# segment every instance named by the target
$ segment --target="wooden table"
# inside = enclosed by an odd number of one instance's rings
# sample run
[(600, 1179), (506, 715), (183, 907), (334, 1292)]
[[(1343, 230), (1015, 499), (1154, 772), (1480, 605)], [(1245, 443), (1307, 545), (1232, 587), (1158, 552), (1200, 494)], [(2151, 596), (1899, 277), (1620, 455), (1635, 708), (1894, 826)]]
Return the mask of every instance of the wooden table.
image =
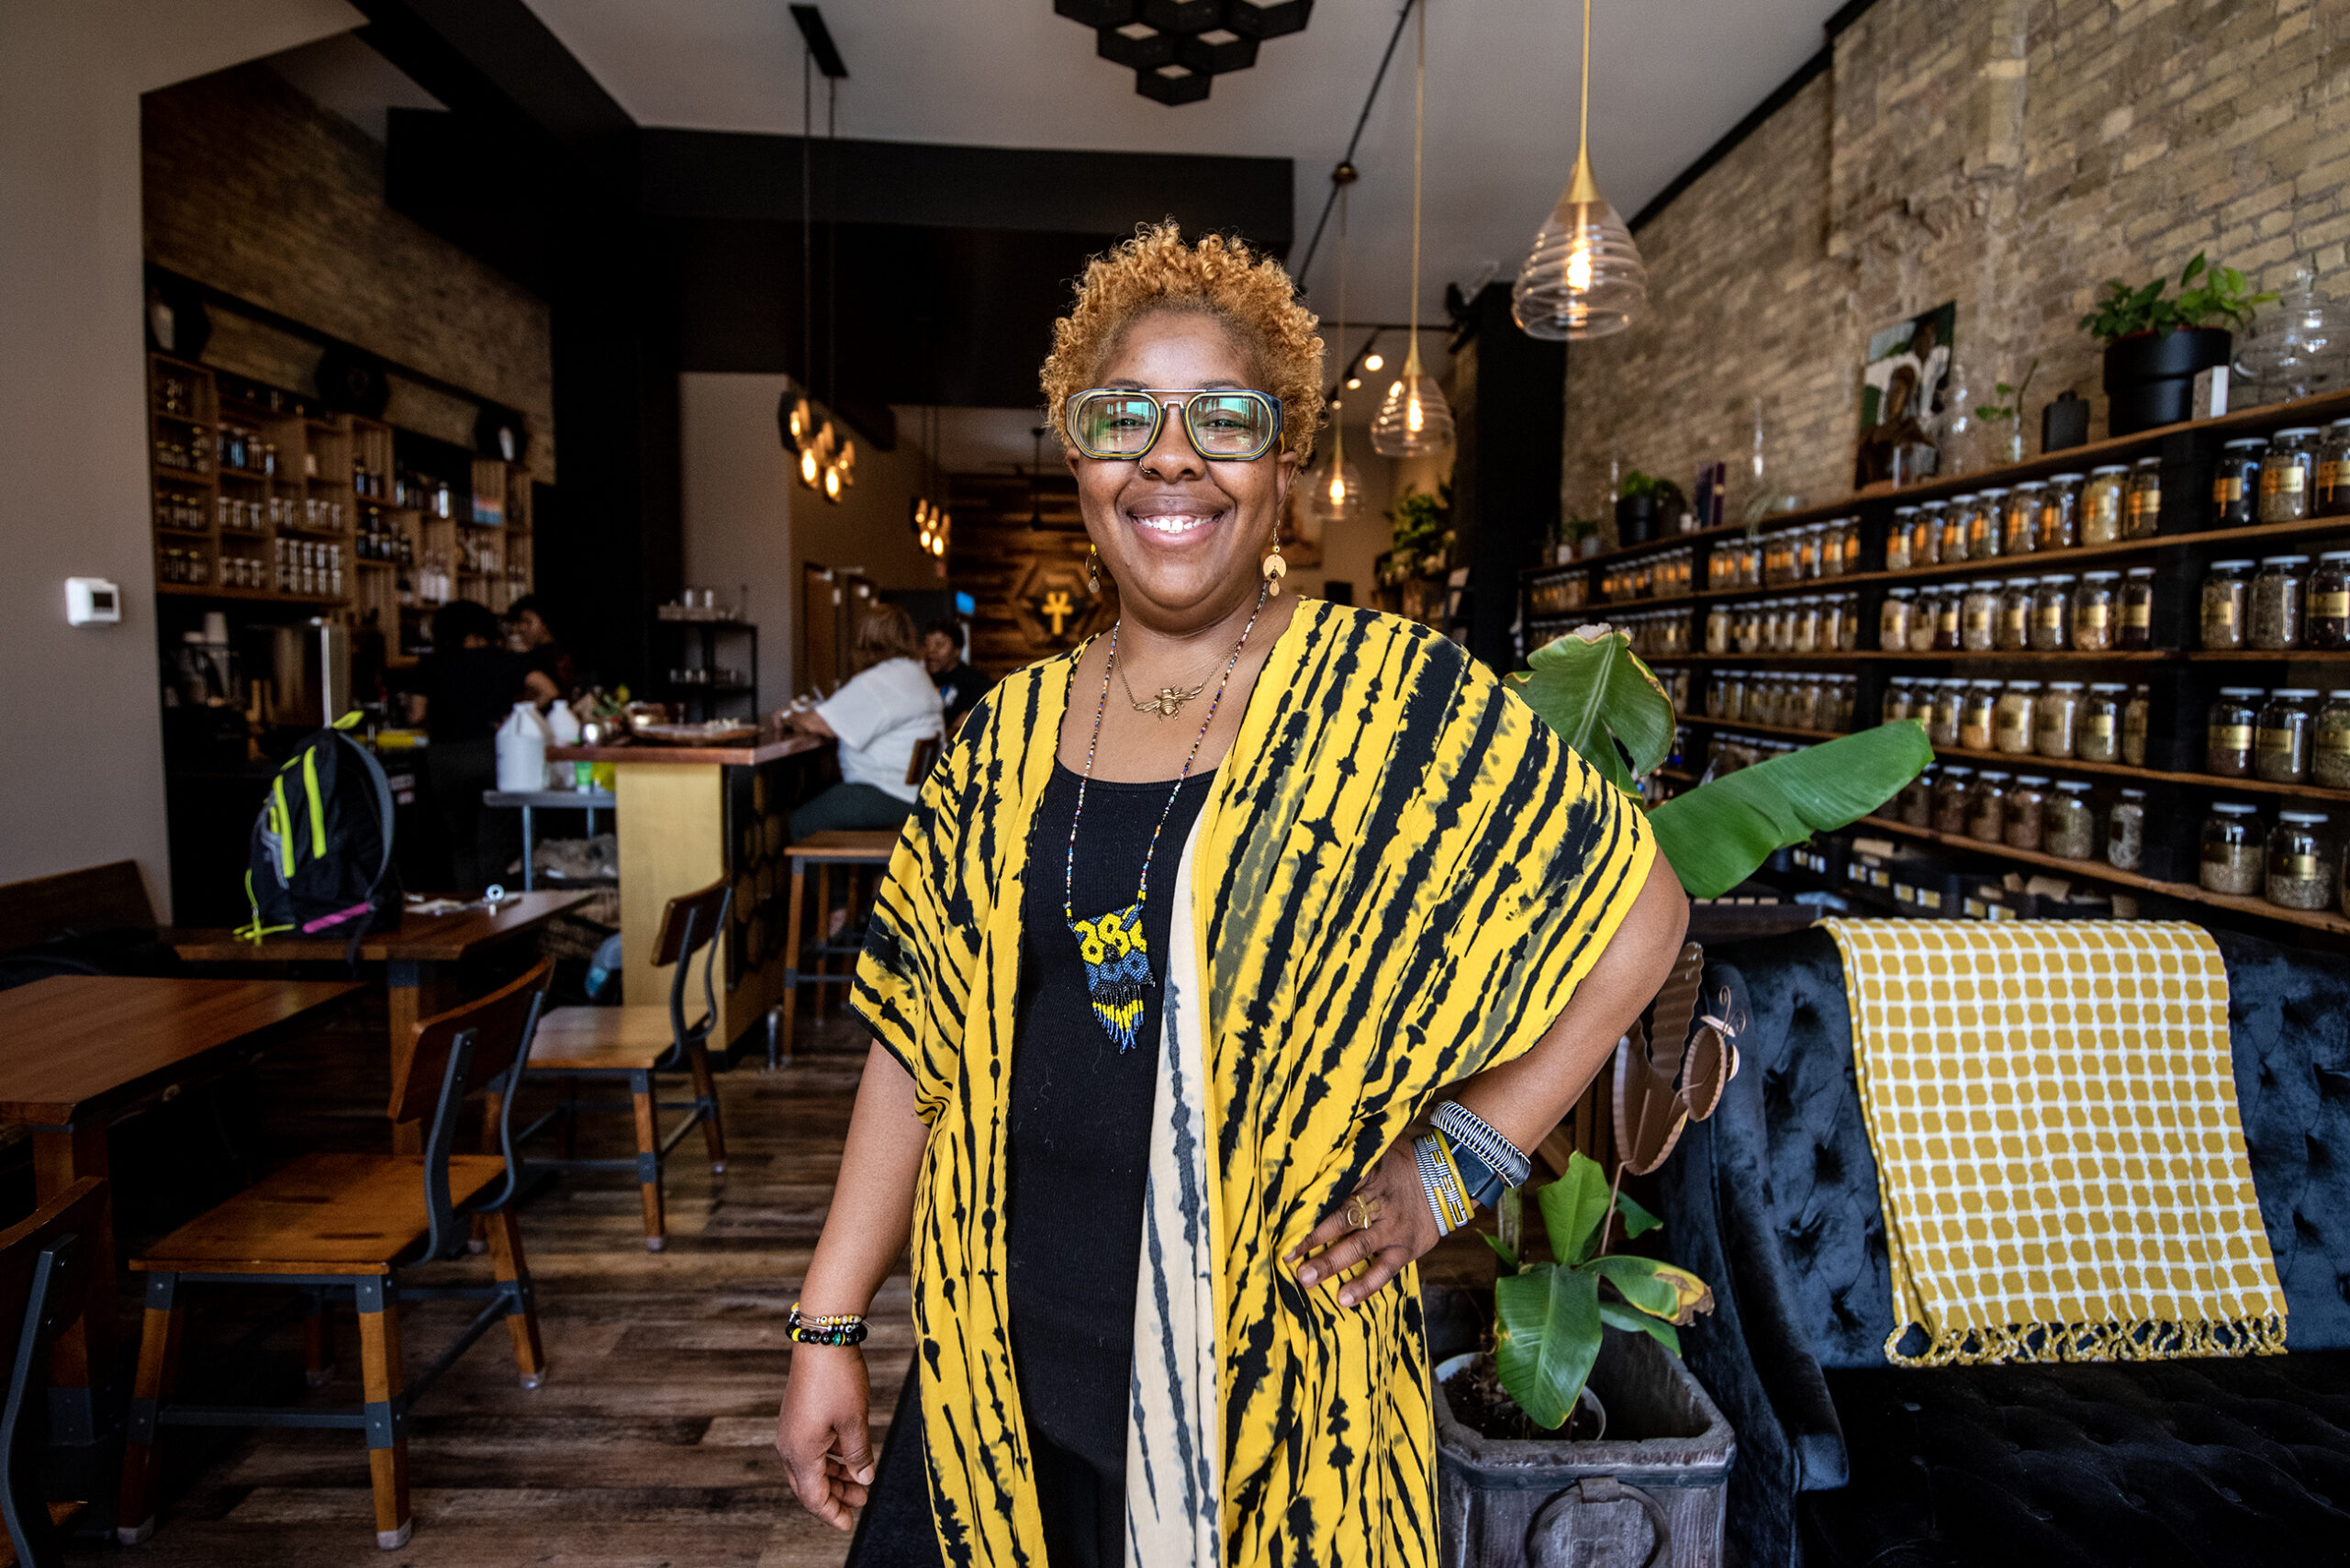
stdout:
[[(456, 991), (456, 970), (467, 958), (532, 934), (551, 920), (588, 902), (595, 895), (587, 891), (541, 891), (516, 895), (495, 910), (470, 907), (438, 915), (405, 914), (399, 928), (363, 938), (358, 954), (362, 961), (385, 963), (389, 1009), (389, 1081), (400, 1081), (417, 1022), (465, 1000)], [(271, 936), (259, 944), (240, 940), (225, 928), (165, 932), (178, 957), (187, 962), (236, 964), (345, 960), (347, 938)], [(396, 1150), (420, 1153), (421, 1124), (396, 1126)]]
[[(24, 1126), (32, 1137), (37, 1201), (46, 1201), (82, 1178), (107, 1176), (108, 1126), (118, 1116), (169, 1089), (231, 1068), (253, 1055), (308, 1032), (363, 989), (348, 982), (67, 976), (46, 979), (0, 992), (0, 1121)], [(99, 1394), (114, 1375), (118, 1336), (110, 1197), (87, 1271), (87, 1306), (82, 1321), (59, 1335), (52, 1375), (52, 1442), (77, 1447), (99, 1441), (103, 1413), (117, 1402)]]

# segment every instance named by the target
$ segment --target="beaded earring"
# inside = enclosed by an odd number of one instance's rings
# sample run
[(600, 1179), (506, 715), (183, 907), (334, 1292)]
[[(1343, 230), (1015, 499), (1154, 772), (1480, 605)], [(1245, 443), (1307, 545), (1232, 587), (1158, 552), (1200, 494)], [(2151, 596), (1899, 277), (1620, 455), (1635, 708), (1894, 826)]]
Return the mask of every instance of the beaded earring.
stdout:
[(1281, 553), (1280, 541), (1277, 536), (1273, 541), (1270, 553), (1262, 561), (1261, 573), (1268, 585), (1271, 596), (1278, 597), (1281, 591), (1281, 580), (1286, 575), (1287, 566)]
[(1101, 583), (1099, 574), (1099, 556), (1098, 548), (1089, 544), (1088, 575), (1089, 592), (1098, 596), (1101, 591)]

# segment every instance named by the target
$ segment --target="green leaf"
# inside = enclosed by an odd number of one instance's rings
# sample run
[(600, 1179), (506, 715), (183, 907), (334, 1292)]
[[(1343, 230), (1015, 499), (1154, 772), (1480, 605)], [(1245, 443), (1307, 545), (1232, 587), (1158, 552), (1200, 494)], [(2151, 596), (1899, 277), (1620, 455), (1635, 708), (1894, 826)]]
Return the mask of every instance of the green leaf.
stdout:
[(1669, 753), (1675, 723), (1671, 700), (1657, 679), (1630, 651), (1628, 636), (1620, 631), (1591, 638), (1572, 633), (1554, 641), (1534, 653), (1518, 690), (1534, 711), (1608, 781), (1629, 793), (1638, 793), (1637, 777), (1654, 770)]
[(1599, 1309), (1602, 1323), (1621, 1330), (1644, 1332), (1655, 1338), (1677, 1358), (1682, 1354), (1677, 1331), (1673, 1325), (1637, 1311), (1622, 1305), (1602, 1299)]
[(1580, 1263), (1588, 1259), (1609, 1205), (1609, 1183), (1600, 1165), (1577, 1152), (1571, 1155), (1567, 1171), (1560, 1179), (1538, 1190), (1537, 1196), (1555, 1259), (1562, 1263)]
[(1553, 1431), (1565, 1423), (1579, 1396), (1600, 1348), (1602, 1317), (1595, 1274), (1551, 1264), (1536, 1264), (1520, 1273), (1496, 1281), (1496, 1371), (1503, 1386), (1536, 1425)]
[(1842, 827), (1883, 805), (1933, 759), (1921, 722), (1906, 719), (1813, 745), (1718, 778), (1661, 804), (1648, 817), (1661, 848), (1691, 896), (1717, 898), (1743, 881), (1777, 849), (1806, 842), (1813, 834)]
[(1516, 1273), (1519, 1269), (1518, 1256), (1495, 1235), (1480, 1231), (1479, 1235), (1499, 1257), (1505, 1275)]
[(1619, 1192), (1616, 1198), (1616, 1209), (1624, 1221), (1624, 1233), (1628, 1239), (1662, 1226), (1662, 1221), (1628, 1195)]
[(1592, 1260), (1585, 1268), (1608, 1281), (1630, 1306), (1641, 1312), (1682, 1325), (1689, 1323), (1698, 1312), (1711, 1312), (1714, 1303), (1710, 1286), (1689, 1271), (1654, 1259), (1628, 1254), (1607, 1254)]
[(2204, 271), (2206, 266), (2206, 253), (2199, 252), (2186, 264), (2179, 280), (2183, 286), (2193, 280), (2197, 275)]

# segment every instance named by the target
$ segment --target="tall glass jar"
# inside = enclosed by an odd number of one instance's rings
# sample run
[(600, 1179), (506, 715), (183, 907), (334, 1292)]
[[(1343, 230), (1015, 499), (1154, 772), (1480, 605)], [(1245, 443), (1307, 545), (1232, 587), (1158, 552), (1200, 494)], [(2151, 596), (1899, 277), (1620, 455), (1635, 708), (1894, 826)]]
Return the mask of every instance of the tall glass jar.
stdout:
[(1818, 646), (1822, 653), (1834, 653), (1842, 649), (1844, 626), (1849, 599), (1844, 595), (1830, 595), (1820, 598), (1818, 634)]
[(2125, 465), (2110, 465), (2094, 468), (2083, 487), (2078, 506), (2078, 543), (2086, 547), (2114, 543), (2122, 537), (2124, 500), (2129, 471)]
[(1908, 650), (1914, 653), (1931, 652), (1934, 647), (1942, 598), (1945, 590), (1940, 588), (1930, 587), (1919, 590), (1917, 597), (1917, 607), (1909, 626)]
[(1880, 606), (1878, 647), (1883, 651), (1893, 652), (1906, 651), (1909, 644), (1911, 626), (1916, 614), (1916, 589), (1901, 586), (1889, 589)]
[(2333, 651), (2350, 648), (2350, 551), (2333, 551), (2321, 554), (2308, 579), (2302, 642), (2309, 648)]
[(1942, 586), (1935, 594), (1934, 636), (1930, 648), (1934, 651), (1953, 652), (1961, 650), (1963, 642), (1962, 627), (1965, 589), (1963, 585), (1953, 583)]
[(2076, 731), (2076, 756), (2082, 761), (2109, 763), (2120, 757), (2121, 726), (2127, 687), (2118, 683), (2092, 683), (2084, 697)]
[(1838, 644), (1840, 651), (1849, 653), (1858, 651), (1861, 630), (1860, 599), (1858, 594), (1848, 592), (1841, 597), (1841, 616)]
[(2120, 592), (2119, 617), (2114, 638), (2114, 647), (2132, 651), (2150, 649), (2153, 645), (2152, 628), (2155, 568), (2149, 566), (2129, 568), (2123, 575)]
[(1998, 651), (2023, 651), (2029, 648), (2031, 617), (2037, 582), (2032, 577), (2006, 579), (2001, 588), (1999, 617), (1996, 630), (1995, 645)]
[(1995, 749), (2013, 755), (2028, 755), (2032, 749), (2040, 696), (2039, 681), (2009, 681), (2001, 691), (1995, 715)]
[(2327, 690), (2325, 701), (2316, 714), (2312, 729), (2311, 772), (2313, 782), (2330, 789), (2350, 789), (2350, 689)]
[(2003, 837), (2009, 846), (2035, 852), (2042, 849), (2050, 779), (2035, 776), (2017, 778), (2007, 797)]
[(1857, 574), (1862, 568), (1863, 533), (1858, 519), (1845, 519), (1840, 526), (1840, 541), (1841, 548), (1841, 571), (1835, 575)]
[(1737, 653), (1742, 655), (1751, 655), (1762, 651), (1763, 633), (1763, 618), (1759, 605), (1750, 603), (1738, 607), (1734, 623), (1733, 641)]
[(2317, 490), (2315, 468), (2321, 432), (2314, 427), (2297, 427), (2275, 431), (2262, 463), (2258, 519), (2264, 524), (2299, 521), (2311, 516)]
[(1886, 537), (1885, 568), (1890, 572), (1907, 571), (1912, 567), (1911, 534), (1919, 511), (1917, 506), (1905, 506), (1896, 509)]
[(2078, 473), (2053, 475), (2042, 496), (2036, 537), (2036, 549), (2042, 552), (2076, 547), (2079, 543), (2078, 511), (2084, 476)]
[(2207, 713), (2206, 771), (2222, 778), (2247, 778), (2253, 776), (2255, 733), (2266, 693), (2259, 688), (2222, 688)]
[(2124, 503), (2123, 537), (2132, 540), (2154, 537), (2157, 532), (2161, 512), (2162, 459), (2156, 455), (2138, 459), (2130, 470)]
[(1705, 648), (1708, 655), (1720, 656), (1730, 652), (1734, 617), (1732, 608), (1725, 604), (1716, 603), (1707, 608), (1706, 620)]
[(2277, 689), (2271, 692), (2255, 722), (2254, 776), (2266, 782), (2285, 784), (2307, 783), (2311, 773), (2314, 722), (2313, 706), (2318, 694), (2314, 689)]
[(1839, 733), (1851, 733), (1856, 722), (1858, 679), (1856, 675), (1847, 674), (1833, 678), (1834, 700), (1833, 728)]
[(1704, 701), (1704, 713), (1707, 719), (1719, 720), (1725, 717), (1725, 695), (1729, 677), (1727, 672), (1719, 672), (1707, 681)]
[(2223, 445), (2215, 473), (2213, 490), (2213, 523), (2215, 527), (2246, 526), (2259, 521), (2259, 484), (2263, 458), (2267, 443), (2264, 438), (2253, 437), (2229, 441)]
[(1897, 798), (1895, 812), (1897, 819), (1907, 825), (1920, 828), (1931, 827), (1934, 770), (1930, 767), (1912, 778), (1903, 789)]
[(2002, 521), (2003, 545), (2006, 555), (2032, 554), (2038, 548), (2038, 526), (2048, 486), (2045, 480), (2028, 480), (2018, 484), (2006, 497)]
[(1887, 681), (1881, 705), (1882, 722), (1890, 722), (1908, 719), (1916, 715), (1914, 689), (1911, 679), (1906, 677), (1897, 677)]
[(1978, 777), (1968, 805), (1967, 836), (1996, 845), (2003, 841), (2008, 790), (2010, 775), (2004, 772), (1987, 771)]
[(2043, 845), (2044, 852), (2060, 858), (2086, 861), (2095, 855), (2095, 814), (2089, 799), (2091, 787), (2087, 781), (2070, 780), (2058, 783), (2046, 806), (2046, 828)]
[(1722, 700), (1721, 717), (1728, 722), (1740, 722), (1749, 721), (1750, 678), (1746, 671), (1732, 671), (1719, 680)]
[(2288, 554), (2263, 558), (2249, 591), (2246, 642), (2251, 648), (2270, 651), (2291, 650), (2300, 644), (2303, 617), (2303, 598), (2309, 556)]
[(2120, 870), (2138, 871), (2143, 864), (2144, 834), (2145, 791), (2125, 789), (2121, 791), (2109, 812), (2106, 855), (2109, 863)]
[(2079, 652), (2109, 652), (2116, 644), (2119, 617), (2120, 573), (2109, 570), (2084, 573), (2072, 597), (2069, 626), (2071, 647)]
[(1969, 495), (1953, 498), (1940, 514), (1941, 535), (1938, 547), (1940, 562), (1945, 566), (1967, 560), (1966, 519), (1977, 498)]
[(2327, 430), (2321, 442), (2316, 473), (2317, 494), (2315, 512), (2322, 517), (2350, 514), (2350, 418), (2335, 420)]
[(1792, 652), (1804, 655), (1816, 654), (1821, 651), (1818, 638), (1820, 622), (1819, 599), (1816, 596), (1806, 596), (1792, 602), (1788, 611), (1790, 631), (1789, 646)]
[(2265, 893), (2269, 902), (2284, 908), (2307, 911), (2329, 909), (2336, 903), (2342, 877), (2340, 848), (2325, 813), (2285, 810), (2268, 836)]
[(2122, 720), (2121, 760), (2131, 766), (2143, 767), (2146, 765), (2151, 722), (2151, 696), (2149, 685), (2140, 684), (2132, 687), (2123, 706)]
[(2266, 869), (2266, 846), (2255, 807), (2239, 802), (2216, 802), (2210, 808), (2200, 834), (2199, 881), (2204, 890), (2225, 894), (2255, 897), (2264, 890)]
[(1962, 834), (1965, 832), (1973, 792), (1973, 769), (1963, 767), (1950, 767), (1942, 769), (1935, 784), (1931, 825), (1936, 832), (1951, 834)]
[(2239, 651), (2246, 645), (2249, 624), (2250, 592), (2255, 566), (2250, 559), (2215, 561), (2208, 566), (2201, 584), (2199, 618), (2201, 647), (2212, 651)]
[(2042, 757), (2071, 758), (2075, 755), (2080, 716), (2084, 701), (2084, 683), (2076, 681), (2050, 681), (2036, 708), (2033, 747)]
[(2004, 521), (2009, 491), (2003, 486), (1985, 489), (1975, 498), (1965, 519), (1967, 555), (1971, 561), (1986, 561), (1995, 559), (2004, 553)]
[(1785, 727), (1802, 730), (1816, 730), (1819, 728), (1818, 716), (1819, 677), (1807, 676), (1787, 682), (1787, 695), (1780, 721)]
[(1962, 647), (1968, 652), (1989, 652), (1996, 648), (1997, 623), (2000, 599), (1998, 584), (1991, 581), (1978, 581), (1965, 586), (1962, 607)]
[(1932, 718), (1929, 725), (1929, 739), (1933, 745), (1940, 747), (1957, 747), (1960, 744), (1960, 729), (1963, 722), (1965, 681), (1958, 678), (1948, 678), (1938, 680)]
[(2071, 595), (2076, 578), (2065, 573), (2041, 577), (2036, 588), (2029, 637), (2031, 650), (2048, 653), (2065, 649)]
[(1936, 500), (1921, 504), (1913, 521), (1910, 557), (1912, 567), (1924, 567), (1942, 564), (1941, 548), (1943, 528), (1943, 515), (1950, 503)]
[(1967, 685), (1959, 734), (1959, 744), (1962, 748), (1975, 751), (1992, 750), (1999, 687), (1997, 680), (1973, 680)]
[(1797, 582), (1815, 580), (1820, 576), (1820, 530), (1817, 525), (1795, 530), (1792, 536), (1793, 565), (1790, 580)]

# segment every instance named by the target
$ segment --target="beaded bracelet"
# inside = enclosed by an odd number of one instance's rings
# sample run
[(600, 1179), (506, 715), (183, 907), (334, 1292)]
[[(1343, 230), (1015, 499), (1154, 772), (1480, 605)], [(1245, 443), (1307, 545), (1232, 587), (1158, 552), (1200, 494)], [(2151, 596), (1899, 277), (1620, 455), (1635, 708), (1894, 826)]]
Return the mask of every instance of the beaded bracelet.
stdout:
[(1415, 1159), (1441, 1238), (1468, 1224), (1474, 1213), (1442, 1135), (1430, 1133), (1415, 1141)]
[(1430, 1122), (1459, 1151), (1472, 1153), (1507, 1187), (1522, 1186), (1532, 1175), (1532, 1159), (1474, 1113), (1454, 1100), (1438, 1103)]
[(795, 1302), (789, 1312), (787, 1336), (792, 1342), (843, 1347), (853, 1347), (861, 1344), (867, 1336), (867, 1323), (862, 1315), (845, 1314), (811, 1317), (803, 1316), (799, 1303)]

